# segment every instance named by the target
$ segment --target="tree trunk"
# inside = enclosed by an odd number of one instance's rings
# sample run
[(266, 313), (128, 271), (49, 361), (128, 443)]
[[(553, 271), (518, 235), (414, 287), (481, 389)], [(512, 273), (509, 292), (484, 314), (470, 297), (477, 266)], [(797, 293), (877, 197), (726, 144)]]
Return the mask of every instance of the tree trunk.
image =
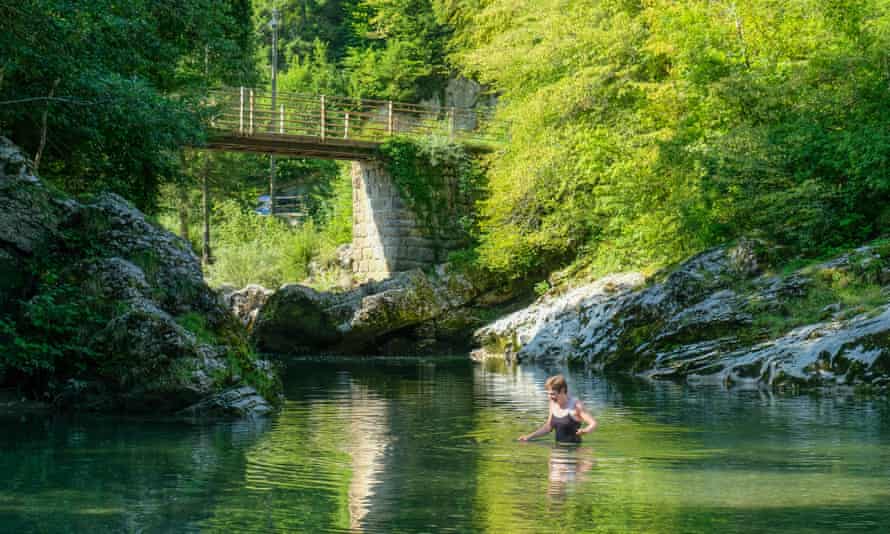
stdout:
[(270, 154), (270, 184), (269, 188), (270, 196), (270, 216), (274, 216), (277, 208), (276, 195), (276, 175), (275, 156)]
[(180, 236), (190, 243), (189, 228), (188, 192), (188, 189), (183, 185), (177, 185), (178, 195), (178, 209), (180, 232)]
[(209, 156), (207, 156), (208, 159), (205, 159), (202, 176), (202, 207), (203, 229), (202, 254), (202, 263), (205, 267), (213, 262), (211, 250), (210, 231), (210, 206), (208, 184), (209, 162)]
[(60, 83), (60, 79), (57, 78), (54, 82), (52, 87), (49, 93), (49, 97), (42, 115), (41, 136), (38, 148), (34, 160), (34, 171), (37, 172), (39, 168), (40, 163), (47, 139), (47, 124), (50, 102), (59, 83)]

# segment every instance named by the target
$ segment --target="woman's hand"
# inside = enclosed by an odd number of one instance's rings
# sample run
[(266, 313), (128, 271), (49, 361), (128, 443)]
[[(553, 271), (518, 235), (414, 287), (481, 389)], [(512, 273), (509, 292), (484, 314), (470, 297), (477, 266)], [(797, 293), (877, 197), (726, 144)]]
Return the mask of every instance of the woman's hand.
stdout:
[(527, 442), (529, 438), (527, 435), (522, 435), (517, 438), (517, 441), (523, 442)]

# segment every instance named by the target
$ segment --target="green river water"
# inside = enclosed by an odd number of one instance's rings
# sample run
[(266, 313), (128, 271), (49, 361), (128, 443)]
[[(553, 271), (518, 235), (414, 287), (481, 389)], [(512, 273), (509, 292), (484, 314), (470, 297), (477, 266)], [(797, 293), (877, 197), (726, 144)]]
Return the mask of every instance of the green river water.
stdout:
[[(529, 366), (494, 368), (458, 359), (431, 359), (306, 360), (290, 363), (285, 376), (286, 401), (281, 412), (267, 421), (201, 424), (171, 421), (88, 416), (0, 419), (0, 532), (679, 532), (890, 532), (890, 402), (843, 397), (779, 396), (764, 392), (608, 380), (587, 372)], [(516, 437), (537, 427), (546, 417), (547, 401), (542, 382), (553, 371), (566, 372), (572, 393), (585, 401), (601, 425), (576, 448), (556, 447), (551, 438), (517, 444)]]

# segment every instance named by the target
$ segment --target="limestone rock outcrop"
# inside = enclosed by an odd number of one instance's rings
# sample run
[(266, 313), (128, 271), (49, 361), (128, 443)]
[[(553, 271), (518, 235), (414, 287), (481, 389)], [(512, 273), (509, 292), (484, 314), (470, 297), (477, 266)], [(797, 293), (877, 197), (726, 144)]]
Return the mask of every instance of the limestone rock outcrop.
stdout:
[[(650, 378), (665, 378), (730, 385), (800, 387), (848, 385), (886, 388), (890, 383), (890, 274), (887, 256), (868, 246), (821, 264), (812, 265), (785, 275), (765, 273), (754, 241), (744, 241), (735, 246), (713, 249), (690, 259), (665, 276), (648, 279), (638, 273), (611, 275), (560, 294), (546, 295), (532, 305), (476, 330), (475, 339), (480, 348), (472, 354), (478, 359), (493, 357), (550, 362), (581, 361), (603, 371), (629, 372)], [(885, 298), (867, 308), (835, 302), (825, 306), (818, 301), (833, 297), (834, 288), (854, 288), (872, 295), (883, 286)]]

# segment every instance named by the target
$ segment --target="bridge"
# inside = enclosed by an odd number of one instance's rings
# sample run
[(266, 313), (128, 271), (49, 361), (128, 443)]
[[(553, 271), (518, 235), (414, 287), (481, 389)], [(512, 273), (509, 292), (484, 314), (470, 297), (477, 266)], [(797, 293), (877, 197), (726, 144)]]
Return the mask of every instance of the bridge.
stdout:
[[(401, 103), (392, 101), (280, 93), (274, 98), (261, 90), (243, 88), (210, 91), (207, 102), (215, 109), (205, 149), (248, 152), (352, 161), (353, 204), (352, 247), (353, 272), (362, 279), (383, 279), (398, 271), (427, 267), (446, 260), (448, 252), (462, 246), (459, 241), (447, 236), (447, 222), (440, 222), (441, 227), (431, 228), (407, 205), (379, 157), (378, 146), (393, 136), (423, 137), (428, 136), (447, 137), (474, 152), (490, 151), (507, 141), (507, 123), (493, 119), (493, 110), (480, 110)], [(454, 191), (443, 192), (443, 198), (455, 198), (458, 184), (453, 184)]]
[(210, 91), (208, 101), (216, 110), (206, 148), (214, 150), (255, 152), (288, 156), (362, 161), (375, 159), (377, 147), (388, 138), (395, 136), (420, 137), (434, 135), (446, 137), (460, 143), (472, 151), (487, 151), (505, 142), (507, 134), (506, 123), (493, 119), (493, 110), (481, 110), (402, 103), (385, 100), (363, 99), (324, 95), (319, 96), (293, 93), (278, 93), (274, 99), (269, 92), (242, 87)]

